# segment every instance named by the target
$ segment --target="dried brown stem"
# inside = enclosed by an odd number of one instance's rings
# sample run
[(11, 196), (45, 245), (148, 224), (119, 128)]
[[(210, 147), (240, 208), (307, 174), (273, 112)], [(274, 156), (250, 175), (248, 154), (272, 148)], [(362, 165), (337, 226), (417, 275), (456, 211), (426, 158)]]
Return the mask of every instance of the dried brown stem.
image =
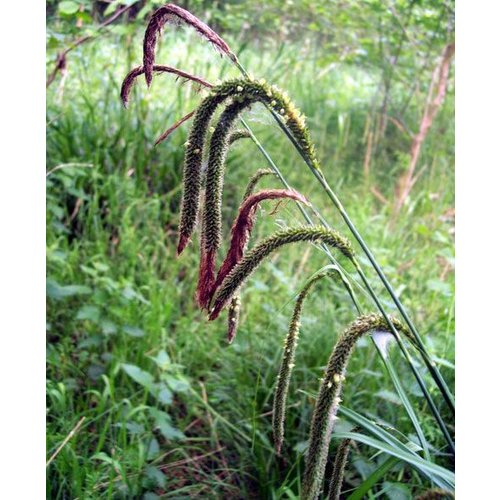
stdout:
[(410, 161), (407, 170), (401, 177), (398, 182), (396, 200), (394, 207), (394, 218), (398, 214), (408, 197), (415, 182), (415, 172), (423, 143), (440, 107), (444, 100), (450, 65), (455, 52), (455, 45), (452, 43), (446, 46), (440, 61), (434, 71), (428, 93), (427, 100), (420, 126), (419, 131), (413, 138), (410, 155)]

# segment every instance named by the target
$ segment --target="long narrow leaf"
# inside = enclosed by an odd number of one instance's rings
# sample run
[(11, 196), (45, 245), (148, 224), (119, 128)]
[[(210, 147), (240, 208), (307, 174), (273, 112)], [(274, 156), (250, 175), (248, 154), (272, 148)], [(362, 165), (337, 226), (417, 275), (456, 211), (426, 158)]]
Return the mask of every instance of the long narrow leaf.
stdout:
[(334, 434), (334, 438), (345, 439), (352, 439), (367, 445), (373, 448), (398, 458), (407, 463), (434, 482), (441, 488), (454, 490), (455, 484), (455, 477), (454, 473), (442, 467), (401, 449), (360, 433), (344, 432), (339, 432)]

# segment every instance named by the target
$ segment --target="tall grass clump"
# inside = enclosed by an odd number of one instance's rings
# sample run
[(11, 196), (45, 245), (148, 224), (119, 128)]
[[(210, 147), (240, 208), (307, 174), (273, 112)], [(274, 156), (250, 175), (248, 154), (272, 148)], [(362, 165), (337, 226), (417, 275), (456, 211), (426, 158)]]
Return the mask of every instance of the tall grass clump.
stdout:
[[(155, 72), (169, 72), (209, 88), (209, 93), (198, 105), (195, 111), (170, 128), (166, 135), (193, 115), (193, 121), (185, 147), (181, 206), (179, 220), (177, 254), (181, 254), (192, 239), (201, 217), (199, 274), (196, 296), (199, 307), (207, 312), (209, 321), (216, 320), (224, 309), (228, 310), (228, 341), (233, 342), (240, 318), (241, 301), (240, 290), (252, 274), (263, 266), (266, 258), (290, 245), (314, 244), (331, 262), (330, 272), (318, 272), (299, 293), (287, 334), (273, 401), (272, 426), (276, 453), (282, 453), (288, 389), (295, 361), (301, 316), (305, 300), (315, 283), (330, 273), (339, 279), (360, 315), (337, 339), (326, 366), (312, 414), (302, 485), (302, 499), (315, 499), (322, 494), (331, 438), (341, 401), (341, 394), (348, 364), (357, 341), (371, 332), (384, 332), (394, 339), (425, 398), (450, 451), (454, 453), (454, 444), (447, 425), (437, 406), (413, 357), (411, 350), (420, 356), (429, 374), (438, 387), (439, 395), (453, 412), (454, 404), (451, 392), (428, 353), (419, 334), (367, 245), (323, 173), (305, 118), (285, 92), (264, 80), (250, 77), (228, 45), (218, 34), (188, 11), (168, 3), (154, 13), (147, 27), (143, 47), (143, 66), (129, 72), (122, 87), (122, 101), (127, 103), (131, 85), (139, 75), (144, 74), (149, 87)], [(380, 279), (403, 321), (387, 313), (387, 299), (376, 293), (363, 268), (350, 239), (331, 227), (323, 215), (301, 194), (293, 188), (244, 120), (242, 115), (256, 104), (267, 109), (321, 186), (324, 194), (340, 213), (345, 226)], [(193, 28), (239, 69), (243, 77), (229, 79), (217, 85), (176, 69), (154, 64), (158, 33), (168, 22), (185, 24)], [(230, 231), (224, 227), (222, 215), (225, 171), (229, 149), (235, 140), (248, 137), (252, 140), (264, 157), (270, 168), (257, 170), (251, 177)], [(389, 443), (393, 448), (382, 447), (376, 441), (368, 440), (373, 446), (390, 451), (416, 468), (437, 484), (452, 485), (452, 474), (431, 462), (425, 436), (406, 396), (398, 374), (386, 358), (387, 353), (379, 348), (378, 352), (414, 426), (426, 458), (396, 442), (365, 422), (364, 429)], [(262, 201), (287, 199), (295, 203), (307, 224), (281, 229), (248, 248), (251, 233), (256, 221), (256, 209)], [(347, 444), (338, 447), (329, 497), (338, 498), (348, 450)], [(253, 192), (261, 176), (276, 175), (286, 189), (269, 189)], [(352, 284), (365, 293), (371, 307), (375, 305), (378, 312), (363, 314)], [(219, 267), (220, 249), (227, 240), (228, 252)], [(243, 125), (243, 129), (236, 130), (237, 121)]]

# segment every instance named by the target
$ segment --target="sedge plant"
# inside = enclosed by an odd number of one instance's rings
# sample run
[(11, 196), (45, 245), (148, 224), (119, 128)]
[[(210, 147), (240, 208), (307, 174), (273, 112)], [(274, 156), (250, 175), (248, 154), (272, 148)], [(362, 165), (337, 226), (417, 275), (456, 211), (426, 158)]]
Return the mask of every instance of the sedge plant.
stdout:
[[(183, 190), (179, 224), (178, 255), (183, 252), (191, 240), (201, 215), (200, 261), (197, 300), (200, 308), (207, 311), (209, 320), (215, 320), (224, 309), (228, 309), (228, 340), (233, 342), (239, 320), (241, 304), (240, 291), (246, 281), (263, 263), (266, 258), (289, 244), (300, 245), (311, 243), (319, 245), (331, 261), (333, 270), (348, 292), (359, 313), (362, 313), (350, 282), (354, 282), (337, 260), (340, 255), (358, 275), (368, 295), (373, 301), (379, 312), (359, 316), (339, 338), (332, 351), (321, 383), (312, 418), (302, 486), (302, 498), (315, 499), (323, 492), (325, 470), (334, 423), (341, 400), (340, 396), (348, 362), (358, 339), (374, 331), (385, 332), (395, 339), (425, 398), (450, 449), (454, 451), (454, 444), (444, 420), (434, 402), (402, 336), (406, 337), (422, 358), (449, 409), (454, 410), (453, 396), (426, 349), (418, 332), (380, 267), (324, 175), (304, 117), (285, 92), (261, 79), (251, 78), (227, 43), (215, 32), (191, 13), (173, 4), (167, 4), (154, 13), (147, 27), (143, 47), (143, 66), (134, 69), (127, 76), (122, 87), (122, 100), (126, 106), (132, 83), (144, 73), (147, 85), (151, 84), (154, 73), (169, 72), (210, 90), (209, 95), (202, 100), (197, 108), (168, 129), (157, 142), (163, 140), (181, 124), (193, 117), (193, 121), (186, 145), (183, 173)], [(387, 313), (360, 264), (350, 240), (332, 228), (316, 209), (302, 195), (292, 188), (265, 149), (243, 119), (242, 114), (257, 103), (267, 108), (331, 200), (382, 282), (403, 318), (404, 323)], [(213, 85), (201, 78), (177, 69), (155, 64), (157, 38), (164, 25), (170, 23), (189, 25), (242, 72), (242, 77)], [(254, 142), (271, 168), (257, 171), (251, 178), (231, 230), (228, 253), (217, 271), (217, 260), (221, 245), (225, 238), (222, 221), (222, 214), (225, 168), (229, 148), (235, 140), (248, 137)], [(303, 303), (314, 283), (329, 273), (321, 272), (308, 282), (298, 297), (286, 341), (273, 404), (273, 430), (277, 454), (281, 452), (283, 442), (286, 401), (296, 350)], [(255, 223), (256, 209), (260, 202), (274, 199), (290, 199), (296, 203), (307, 224), (278, 231), (247, 250), (251, 231)], [(386, 358), (384, 363), (411, 418), (427, 459), (429, 458), (425, 437), (409, 407), (409, 403), (396, 372)], [(329, 498), (338, 497), (342, 472), (345, 467), (348, 444), (337, 451)], [(252, 192), (260, 177), (274, 173), (286, 188)], [(223, 108), (214, 126), (210, 126), (219, 107)], [(243, 130), (235, 130), (236, 122), (243, 123)], [(322, 224), (312, 223), (311, 212)], [(383, 359), (385, 354), (378, 349)]]

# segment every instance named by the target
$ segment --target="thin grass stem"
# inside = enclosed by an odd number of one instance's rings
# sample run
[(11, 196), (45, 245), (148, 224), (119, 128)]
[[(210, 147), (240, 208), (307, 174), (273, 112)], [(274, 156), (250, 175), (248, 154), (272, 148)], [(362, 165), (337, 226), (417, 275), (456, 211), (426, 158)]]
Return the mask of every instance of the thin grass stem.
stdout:
[[(280, 127), (295, 147), (309, 168), (318, 180), (332, 202), (339, 211), (342, 217), (359, 244), (375, 270), (379, 277), (408, 326), (416, 341), (423, 359), (435, 382), (439, 388), (454, 415), (455, 408), (454, 399), (447, 385), (436, 366), (432, 362), (423, 342), (417, 330), (406, 311), (404, 307), (397, 297), (394, 291), (374, 257), (372, 253), (348, 215), (340, 201), (329, 185), (320, 169), (313, 163), (283, 123), (280, 117), (274, 110), (270, 109), (271, 113)], [(233, 62), (244, 76), (249, 77), (249, 75), (236, 58)], [(387, 315), (383, 309), (378, 299), (376, 304), (382, 314), (387, 318)], [(281, 175), (279, 175), (280, 179), (284, 181)], [(425, 392), (428, 393), (426, 388)]]
[[(406, 410), (411, 420), (420, 439), (423, 439), (422, 446), (425, 451), (426, 447), (426, 442), (425, 438), (413, 410), (409, 404), (405, 404), (407, 398), (396, 372), (387, 368), (384, 357), (377, 348), (377, 351), (382, 358), (382, 360), (387, 369), (395, 387), (402, 400)], [(249, 133), (251, 138), (261, 152), (268, 163), (285, 187), (291, 188), (281, 172), (263, 146), (259, 142), (246, 122), (242, 119), (239, 120)], [(325, 252), (332, 263), (339, 271), (345, 287), (359, 312), (362, 312), (358, 303), (346, 277), (339, 264), (325, 244), (321, 243), (321, 247)], [(304, 218), (309, 225), (313, 225), (312, 220), (304, 207), (297, 203), (299, 209)], [(388, 316), (378, 300), (376, 300), (377, 306), (390, 326), (394, 328)], [(361, 278), (366, 287), (371, 298), (376, 297), (371, 286), (368, 288), (369, 284), (366, 279)], [(444, 424), (439, 413), (436, 408), (437, 414), (434, 415), (442, 431)], [(424, 384), (423, 392), (427, 399), (431, 399), (427, 389)], [(446, 441), (453, 446), (451, 438)], [(322, 222), (324, 226), (329, 227), (323, 220)], [(436, 406), (432, 403), (431, 410)], [(448, 433), (445, 427), (446, 433), (445, 440)]]

